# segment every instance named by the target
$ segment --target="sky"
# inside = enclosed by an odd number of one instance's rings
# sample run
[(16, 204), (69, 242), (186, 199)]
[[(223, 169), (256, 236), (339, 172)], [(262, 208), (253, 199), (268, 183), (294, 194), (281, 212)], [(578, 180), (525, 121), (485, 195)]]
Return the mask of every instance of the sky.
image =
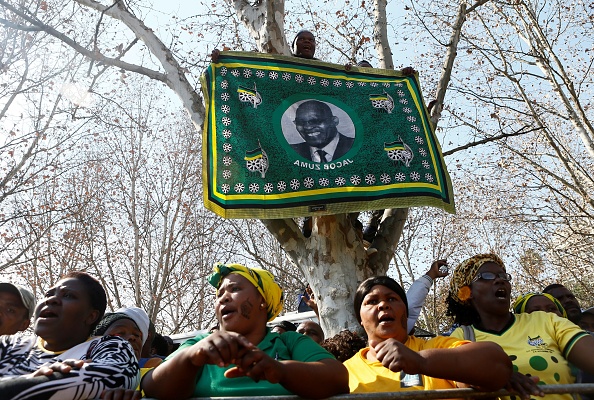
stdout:
[[(169, 30), (174, 20), (173, 15), (183, 19), (192, 16), (203, 14), (205, 10), (202, 1), (190, 0), (152, 0), (152, 7), (148, 6), (149, 2), (143, 2), (143, 11), (145, 24), (154, 29), (162, 41), (167, 44), (171, 42), (171, 34)], [(411, 46), (405, 35), (393, 28), (388, 32), (399, 37), (390, 38), (390, 44), (395, 55), (394, 62), (396, 67), (413, 66), (418, 71), (421, 67), (415, 65), (415, 58), (424, 51), (423, 45), (419, 43)], [(404, 9), (405, 0), (388, 1), (387, 10), (389, 25), (396, 27), (401, 26), (407, 14)], [(302, 3), (297, 0), (286, 0), (285, 11), (290, 12), (292, 6)], [(328, 44), (321, 41), (318, 45), (318, 53), (331, 50)], [(203, 43), (216, 43), (219, 39), (206, 37)], [(334, 5), (343, 5), (345, 1), (333, 0)], [(183, 36), (186, 31), (181, 31), (180, 40), (187, 40), (187, 36)], [(211, 52), (203, 47), (194, 51)], [(421, 82), (423, 86), (423, 71), (419, 70)], [(371, 57), (375, 56), (375, 51), (371, 48)], [(287, 32), (288, 40), (291, 40), (290, 32)], [(208, 30), (204, 30), (203, 34), (208, 35)], [(193, 74), (196, 81), (198, 75)]]
[[(147, 14), (147, 25), (153, 27), (160, 27), (170, 22), (173, 15), (184, 16), (190, 16), (199, 14), (205, 10), (197, 0), (152, 0), (153, 10)], [(391, 24), (398, 24), (398, 21), (403, 20), (405, 15), (404, 6), (404, 1), (393, 1), (387, 1), (387, 9), (388, 19)], [(419, 51), (418, 46), (413, 50), (410, 46), (405, 46), (411, 50), (404, 51), (399, 48), (394, 50), (398, 52), (398, 57), (401, 62), (406, 62), (403, 60), (412, 60), (414, 53)], [(393, 38), (391, 45), (396, 47), (401, 38)], [(291, 3), (297, 4), (297, 1), (287, 0), (286, 10), (290, 9)], [(344, 4), (344, 1), (334, 0), (334, 4)]]

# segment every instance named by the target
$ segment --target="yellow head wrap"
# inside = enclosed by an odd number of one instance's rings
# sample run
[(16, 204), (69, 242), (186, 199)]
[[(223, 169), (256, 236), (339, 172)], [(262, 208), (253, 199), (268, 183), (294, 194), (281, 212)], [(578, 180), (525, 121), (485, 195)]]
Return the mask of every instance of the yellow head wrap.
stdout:
[(503, 261), (496, 254), (479, 254), (464, 261), (455, 268), (450, 283), (450, 296), (457, 302), (461, 304), (467, 304), (470, 293), (469, 285), (476, 275), (480, 267), (487, 262), (493, 262), (501, 266), (505, 272), (505, 267)]
[(267, 309), (268, 321), (274, 320), (282, 310), (284, 297), (283, 292), (279, 285), (275, 282), (274, 277), (270, 272), (257, 268), (252, 268), (237, 264), (216, 264), (213, 268), (213, 273), (208, 279), (211, 285), (217, 288), (217, 292), (223, 278), (230, 274), (237, 274), (242, 276), (253, 284), (266, 301)]
[(553, 302), (564, 318), (567, 318), (567, 314), (565, 309), (557, 299), (551, 295), (547, 293), (528, 293), (518, 297), (515, 301), (512, 307), (515, 314), (524, 313), (528, 302), (532, 297), (537, 296), (543, 296), (547, 298)]

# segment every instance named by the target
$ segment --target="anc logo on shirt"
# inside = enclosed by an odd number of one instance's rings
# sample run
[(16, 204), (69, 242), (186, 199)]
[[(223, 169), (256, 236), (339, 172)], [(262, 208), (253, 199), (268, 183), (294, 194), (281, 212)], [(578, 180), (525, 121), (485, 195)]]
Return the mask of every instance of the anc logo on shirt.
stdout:
[(532, 346), (539, 346), (546, 345), (546, 344), (543, 339), (539, 336), (538, 336), (534, 338), (530, 338), (528, 335), (528, 339), (527, 343)]
[(547, 344), (543, 338), (542, 339), (540, 335), (533, 338), (532, 339), (529, 335), (527, 340), (527, 344), (531, 346), (530, 350), (527, 350), (528, 352), (533, 353), (551, 353), (552, 351)]

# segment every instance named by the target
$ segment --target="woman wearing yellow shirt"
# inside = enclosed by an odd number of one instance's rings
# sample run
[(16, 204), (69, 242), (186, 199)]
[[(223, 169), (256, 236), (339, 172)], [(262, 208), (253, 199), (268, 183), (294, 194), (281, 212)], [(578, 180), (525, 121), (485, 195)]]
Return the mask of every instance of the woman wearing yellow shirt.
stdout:
[[(407, 334), (408, 305), (405, 292), (397, 282), (386, 276), (368, 278), (359, 287), (355, 295), (354, 304), (356, 317), (367, 333), (369, 345), (344, 363), (349, 372), (349, 385), (351, 393), (374, 392), (391, 392), (405, 390), (419, 390), (442, 389), (471, 386), (481, 390), (496, 390), (503, 387), (512, 373), (511, 363), (501, 348), (493, 343), (475, 343), (462, 340), (443, 337), (437, 337), (426, 341)], [(489, 365), (489, 370), (485, 369), (484, 365)]]

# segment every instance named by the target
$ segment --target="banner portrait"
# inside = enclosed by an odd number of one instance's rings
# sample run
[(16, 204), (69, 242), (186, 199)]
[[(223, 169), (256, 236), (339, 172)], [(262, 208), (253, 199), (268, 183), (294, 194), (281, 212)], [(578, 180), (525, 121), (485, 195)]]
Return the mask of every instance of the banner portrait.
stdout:
[(455, 212), (451, 183), (424, 104), (417, 76), (404, 77), (399, 71), (353, 67), (348, 71), (341, 65), (286, 56), (241, 52), (221, 52), (219, 59), (208, 67), (202, 77), (202, 86), (206, 107), (206, 115), (203, 132), (203, 162), (204, 200), (206, 207), (224, 218), (259, 218), (268, 219), (340, 213), (378, 209), (423, 206), (439, 207), (450, 213)]

